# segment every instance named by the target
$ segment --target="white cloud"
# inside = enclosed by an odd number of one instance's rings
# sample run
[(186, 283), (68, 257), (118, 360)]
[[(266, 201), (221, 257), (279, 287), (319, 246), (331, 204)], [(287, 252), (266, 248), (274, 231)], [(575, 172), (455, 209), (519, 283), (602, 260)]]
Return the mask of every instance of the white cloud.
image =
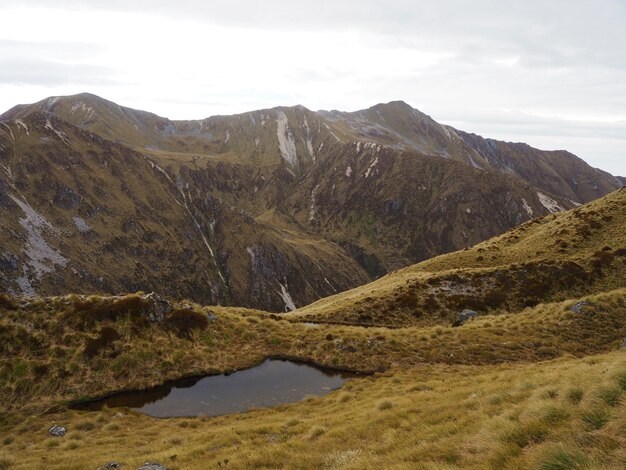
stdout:
[(443, 122), (448, 122), (464, 130), (511, 141), (524, 141), (542, 148), (567, 148), (592, 164), (612, 172), (626, 174), (626, 10), (621, 0), (560, 0), (544, 1), (446, 0), (434, 2), (400, 0), (318, 1), (285, 0), (210, 2), (195, 0), (173, 2), (158, 0), (123, 1), (32, 0), (25, 9), (22, 2), (6, 0), (0, 8), (4, 28), (0, 29), (0, 108), (6, 109), (19, 102), (32, 102), (50, 95), (89, 91), (125, 105), (145, 109), (173, 118), (197, 118), (280, 105), (302, 104), (310, 108), (353, 110), (400, 98)]

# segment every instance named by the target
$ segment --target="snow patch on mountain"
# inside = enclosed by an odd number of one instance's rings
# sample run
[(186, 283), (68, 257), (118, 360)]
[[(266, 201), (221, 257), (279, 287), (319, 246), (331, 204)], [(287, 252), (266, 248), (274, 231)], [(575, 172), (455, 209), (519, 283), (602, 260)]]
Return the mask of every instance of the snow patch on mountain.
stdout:
[(29, 135), (29, 131), (28, 127), (24, 122), (24, 121), (20, 119), (16, 119), (15, 122), (17, 124), (18, 128), (22, 128), (26, 131), (27, 135)]
[(364, 175), (366, 179), (367, 178), (368, 178), (373, 169), (378, 163), (378, 155), (372, 162), (367, 169)]
[(23, 227), (27, 234), (27, 240), (23, 252), (28, 259), (23, 268), (22, 276), (16, 280), (24, 295), (35, 295), (36, 293), (31, 281), (40, 279), (44, 274), (54, 272), (57, 265), (63, 267), (67, 265), (68, 260), (57, 250), (53, 248), (48, 244), (43, 235), (46, 230), (58, 236), (59, 231), (55, 227), (36, 211), (26, 202), (15, 196), (9, 194), (9, 196), (20, 208), (24, 214), (24, 218), (19, 219), (19, 223)]
[(70, 113), (74, 113), (78, 111), (82, 111), (85, 116), (85, 119), (90, 119), (94, 117), (95, 113), (94, 109), (86, 104), (84, 101), (79, 101), (73, 105), (70, 109)]
[(280, 111), (277, 114), (277, 135), (279, 143), (279, 148), (282, 158), (293, 167), (298, 167), (298, 159), (296, 149), (295, 141), (292, 130), (288, 127), (288, 119), (284, 112)]
[(473, 159), (471, 155), (468, 155), (468, 156), (471, 166), (477, 169), (483, 170), (483, 168)]
[(537, 195), (540, 202), (548, 211), (552, 213), (565, 211), (565, 209), (554, 200), (541, 192), (537, 192)]
[(522, 198), (522, 204), (527, 213), (530, 218), (533, 218), (533, 211), (531, 207), (525, 198)]
[(55, 133), (60, 140), (67, 144), (69, 143), (69, 139), (67, 138), (66, 134), (62, 132), (55, 129), (54, 128), (51, 123), (49, 119), (47, 119), (44, 127), (50, 130)]
[[(282, 291), (278, 292), (285, 304), (285, 307), (286, 311), (291, 311), (296, 310), (296, 306), (291, 297), (285, 285), (284, 285), (278, 281), (277, 281), (280, 286), (281, 290)], [(285, 284), (287, 284), (286, 281)]]
[(254, 250), (251, 246), (247, 246), (246, 249), (251, 259), (251, 265), (254, 266), (255, 260), (255, 254)]

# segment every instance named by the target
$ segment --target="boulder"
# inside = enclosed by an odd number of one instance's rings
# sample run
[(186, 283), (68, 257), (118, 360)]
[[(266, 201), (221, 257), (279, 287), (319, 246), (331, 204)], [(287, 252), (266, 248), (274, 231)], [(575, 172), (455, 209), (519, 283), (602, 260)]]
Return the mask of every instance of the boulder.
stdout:
[(154, 323), (158, 323), (163, 321), (166, 314), (170, 312), (172, 308), (171, 304), (165, 299), (161, 297), (157, 294), (152, 292), (141, 297), (148, 303), (148, 307), (144, 314), (148, 319), (150, 321)]
[(480, 315), (479, 314), (479, 313), (475, 311), (468, 309), (463, 309), (457, 316), (456, 320), (453, 324), (454, 327), (457, 327), (463, 325), (466, 321), (474, 318)]
[(589, 301), (579, 301), (573, 305), (569, 308), (571, 312), (578, 313), (583, 313), (584, 308), (588, 305), (589, 305)]
[(62, 426), (54, 425), (49, 429), (48, 433), (53, 436), (60, 437), (64, 436), (66, 433), (66, 428)]
[(115, 461), (113, 461), (108, 463), (103, 466), (97, 468), (99, 469), (96, 470), (111, 470), (121, 468), (121, 464)]
[(601, 307), (591, 302), (584, 300), (576, 303), (569, 308), (569, 310), (577, 314), (585, 315), (590, 317), (596, 314), (601, 312)]
[(147, 462), (142, 465), (142, 466), (137, 468), (137, 470), (166, 470), (168, 469), (164, 466), (158, 463), (154, 462)]

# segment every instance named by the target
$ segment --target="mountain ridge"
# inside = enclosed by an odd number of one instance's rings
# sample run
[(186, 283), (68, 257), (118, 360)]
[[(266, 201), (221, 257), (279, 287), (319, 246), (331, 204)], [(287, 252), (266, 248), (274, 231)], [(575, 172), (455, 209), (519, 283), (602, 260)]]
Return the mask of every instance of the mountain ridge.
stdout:
[[(172, 267), (167, 279), (171, 289), (200, 302), (238, 304), (277, 311), (298, 307), (440, 253), (465, 248), (535, 217), (576, 206), (572, 199), (591, 199), (619, 186), (618, 182), (566, 155), (550, 167), (551, 153), (534, 149), (528, 180), (513, 171), (500, 171), (490, 160), (466, 142), (472, 140), (460, 131), (442, 125), (403, 102), (383, 103), (354, 113), (309, 111), (305, 106), (281, 107), (229, 116), (216, 116), (194, 121), (173, 121), (148, 112), (133, 110), (90, 94), (48, 98), (31, 105), (18, 105), (0, 116), (0, 193), (3, 197), (5, 260), (0, 267), (1, 287), (19, 293), (24, 271), (34, 274), (26, 220), (13, 197), (18, 188), (31, 209), (59, 231), (41, 229), (41, 238), (70, 262), (67, 269), (46, 258), (42, 278), (32, 278), (31, 287), (41, 281), (40, 294), (55, 294), (78, 288), (78, 278), (65, 287), (54, 274), (55, 269), (64, 269), (69, 280), (77, 262), (85, 280), (82, 288), (105, 292), (152, 290), (164, 282), (154, 277), (156, 258), (146, 264), (140, 257), (146, 241), (166, 251), (163, 260)], [(99, 287), (98, 251), (116, 246), (121, 258), (137, 261), (134, 267), (107, 273), (111, 279)], [(565, 180), (542, 177), (555, 172), (567, 175), (572, 161), (584, 175), (576, 193)], [(499, 154), (505, 161), (524, 162), (525, 156), (514, 147), (504, 145)], [(94, 229), (90, 235), (69, 236), (77, 231), (76, 217)], [(182, 230), (178, 236), (163, 229), (168, 217)], [(210, 288), (202, 289), (191, 277), (209, 279)], [(149, 195), (136, 185), (149, 183), (155, 194)], [(188, 269), (178, 262), (181, 258), (194, 262)], [(99, 249), (89, 236), (105, 244)], [(83, 261), (72, 260), (80, 251)], [(108, 206), (108, 213), (93, 210)]]

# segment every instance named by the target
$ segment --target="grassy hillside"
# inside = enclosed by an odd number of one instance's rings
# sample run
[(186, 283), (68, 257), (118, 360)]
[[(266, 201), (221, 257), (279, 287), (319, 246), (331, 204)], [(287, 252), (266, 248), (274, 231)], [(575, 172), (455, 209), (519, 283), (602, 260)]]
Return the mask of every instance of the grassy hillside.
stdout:
[[(426, 363), (461, 364), (480, 364), (551, 359), (567, 354), (578, 356), (615, 350), (626, 335), (625, 288), (586, 298), (590, 307), (579, 314), (568, 309), (579, 299), (542, 304), (518, 314), (484, 316), (458, 329), (448, 325), (393, 329), (332, 325), (314, 326), (286, 321), (282, 316), (249, 310), (176, 303), (172, 312), (160, 324), (147, 321), (143, 313), (149, 304), (137, 293), (120, 297), (75, 296), (45, 299), (21, 303), (5, 299), (0, 311), (0, 399), (11, 409), (25, 406), (44, 408), (56, 402), (98, 396), (124, 389), (140, 389), (183, 376), (215, 373), (249, 367), (270, 356), (300, 359), (335, 368), (363, 371), (395, 369)], [(211, 314), (211, 321), (206, 320), (207, 313)]]
[(423, 325), (444, 322), (452, 323), (461, 309), (473, 309), (481, 313), (516, 312), (540, 302), (568, 299), (586, 293), (599, 292), (626, 286), (626, 190), (621, 189), (593, 202), (569, 211), (532, 220), (504, 234), (464, 250), (439, 256), (388, 275), (372, 283), (322, 300), (289, 314), (289, 318), (300, 321), (307, 321), (394, 326)]
[[(425, 366), (351, 381), (340, 390), (321, 398), (311, 398), (297, 404), (215, 418), (158, 419), (113, 409), (95, 413), (60, 410), (29, 416), (17, 414), (5, 419), (1, 429), (0, 462), (4, 468), (19, 469), (47, 468), (90, 469), (114, 460), (134, 469), (146, 461), (157, 461), (172, 469), (240, 468), (341, 469), (413, 468), (436, 469), (468, 468), (485, 469), (618, 469), (626, 466), (626, 395), (626, 362), (623, 351), (580, 359), (570, 358), (535, 364), (484, 366)], [(68, 426), (68, 432), (64, 438), (49, 438), (47, 430), (55, 422)]]
[[(171, 470), (202, 468), (304, 468), (547, 469), (617, 469), (626, 466), (626, 352), (626, 293), (623, 265), (624, 190), (564, 214), (549, 216), (467, 250), (442, 256), (395, 273), (365, 287), (318, 303), (287, 316), (240, 308), (203, 306), (184, 301), (170, 301), (171, 310), (159, 317), (154, 299), (141, 293), (118, 296), (67, 296), (32, 299), (0, 295), (0, 469), (60, 468), (89, 470), (114, 460), (132, 469), (147, 461), (159, 461)], [(374, 373), (366, 377), (353, 379), (338, 391), (290, 405), (213, 418), (153, 418), (122, 409), (92, 412), (67, 409), (69, 401), (97, 397), (118, 391), (142, 389), (179, 377), (225, 372), (253, 366), (268, 357), (290, 358), (340, 369)], [(504, 279), (505, 301), (458, 327), (452, 327), (449, 316), (457, 310), (460, 294), (485, 301), (485, 291)], [(396, 292), (417, 292), (421, 285), (436, 289), (435, 305), (414, 316)], [(52, 424), (63, 424), (69, 431), (64, 437), (51, 437), (47, 431)], [(364, 313), (388, 321), (389, 326), (363, 327), (370, 320), (360, 317)], [(352, 320), (356, 325), (335, 324)], [(577, 282), (583, 271), (585, 283)]]

